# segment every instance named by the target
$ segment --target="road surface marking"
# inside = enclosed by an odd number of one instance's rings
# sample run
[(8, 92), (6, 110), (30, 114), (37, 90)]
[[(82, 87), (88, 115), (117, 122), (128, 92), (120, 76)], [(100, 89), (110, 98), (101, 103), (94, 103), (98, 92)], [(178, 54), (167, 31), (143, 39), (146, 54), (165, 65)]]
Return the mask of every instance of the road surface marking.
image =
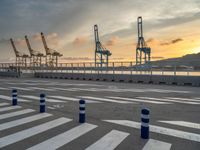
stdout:
[(5, 106), (9, 105), (9, 103), (0, 103), (0, 106)]
[(0, 90), (10, 90), (8, 88), (4, 88), (0, 87)]
[[(200, 142), (200, 134), (198, 134), (187, 132), (182, 131), (168, 128), (152, 125), (150, 125), (150, 131), (153, 132), (166, 135), (171, 136), (177, 137), (180, 138), (189, 140), (193, 141)], [(141, 127), (141, 123), (133, 121), (125, 120), (104, 120), (104, 121), (117, 124), (130, 127), (140, 129)]]
[(96, 142), (87, 148), (85, 149), (88, 150), (114, 150), (126, 137), (130, 134), (128, 133), (115, 130), (113, 130), (107, 134), (100, 139)]
[(171, 148), (171, 144), (169, 143), (164, 142), (152, 139), (149, 139), (147, 143), (145, 145), (142, 150), (170, 150)]
[(90, 99), (95, 100), (102, 101), (111, 102), (124, 104), (133, 103), (135, 102), (130, 102), (126, 101), (128, 102), (124, 101), (120, 101), (106, 98), (102, 98), (87, 96), (79, 96), (86, 99)]
[(185, 98), (171, 97), (164, 97), (167, 99), (171, 99), (183, 101), (187, 101), (200, 102), (200, 100), (195, 99), (191, 98)]
[(61, 118), (48, 122), (45, 123), (28, 129), (20, 131), (16, 133), (0, 138), (0, 148), (2, 148), (9, 145), (20, 141), (35, 135), (51, 129), (55, 127), (59, 126), (68, 122), (72, 120), (71, 119), (65, 118), (61, 117), (63, 118)]
[(0, 112), (2, 112), (12, 110), (21, 108), (21, 106), (8, 106), (10, 107), (6, 107), (0, 108)]
[(6, 119), (8, 118), (17, 116), (29, 113), (33, 112), (36, 110), (29, 109), (26, 109), (22, 110), (13, 112), (0, 115), (0, 120), (3, 119), (7, 118)]
[(59, 90), (68, 91), (76, 91), (78, 90), (72, 89), (60, 88), (51, 87), (51, 89)]
[[(20, 95), (20, 97), (22, 97), (35, 100), (40, 100), (40, 97), (39, 96), (25, 95)], [(65, 101), (58, 100), (46, 98), (47, 103), (48, 102), (52, 102), (65, 103)]]
[(47, 89), (46, 87), (42, 88), (36, 87), (29, 87), (32, 89), (44, 91), (56, 91), (53, 89)]
[(183, 101), (177, 100), (166, 99), (162, 98), (158, 98), (146, 97), (138, 97), (136, 98), (145, 99), (151, 100), (162, 101), (173, 102), (187, 104), (192, 104), (196, 105), (200, 104), (200, 103), (192, 102)]
[[(79, 101), (81, 98), (65, 97), (66, 96), (47, 96), (49, 97), (63, 100), (71, 101), (75, 101), (79, 102)], [(102, 103), (100, 102), (90, 100), (86, 100), (87, 103)]]
[(18, 87), (11, 87), (9, 88), (14, 89), (26, 91), (32, 91), (33, 89), (26, 88)]
[(4, 123), (0, 124), (0, 131), (11, 128), (17, 126), (31, 122), (41, 119), (51, 116), (53, 115), (46, 113), (42, 113), (40, 114), (35, 115), (20, 119)]
[(160, 121), (162, 120), (158, 121), (159, 122), (170, 124), (175, 125), (186, 127), (191, 128), (200, 129), (200, 123), (195, 123), (183, 121)]
[(130, 101), (139, 102), (151, 103), (156, 104), (169, 104), (171, 103), (163, 102), (154, 101), (144, 100), (132, 98), (116, 97), (109, 96), (109, 98), (117, 99)]
[(82, 124), (67, 131), (58, 135), (47, 140), (32, 147), (27, 150), (42, 150), (46, 149), (49, 150), (53, 150), (57, 149), (62, 146), (68, 143), (90, 131), (97, 127), (96, 125), (88, 124), (89, 123), (86, 123)]
[[(6, 100), (12, 101), (12, 97), (10, 96), (0, 95), (0, 98)], [(25, 99), (18, 98), (18, 101), (23, 102), (32, 102), (29, 100), (23, 100)]]

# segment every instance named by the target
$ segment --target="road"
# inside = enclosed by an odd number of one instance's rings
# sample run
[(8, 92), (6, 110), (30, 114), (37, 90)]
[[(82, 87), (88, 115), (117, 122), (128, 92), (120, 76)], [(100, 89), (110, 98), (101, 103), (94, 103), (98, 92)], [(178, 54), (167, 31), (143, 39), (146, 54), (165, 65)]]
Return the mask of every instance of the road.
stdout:
[[(113, 150), (111, 149), (121, 150), (200, 150), (200, 92), (199, 87), (176, 86), (143, 84), (90, 81), (67, 80), (55, 79), (16, 78), (0, 78), (0, 149), (8, 150), (39, 149), (81, 150), (85, 149), (90, 150)], [(140, 138), (140, 131), (141, 109), (145, 107), (150, 110), (150, 140), (145, 140)], [(80, 98), (86, 100), (86, 123), (82, 124), (78, 123), (79, 111), (79, 103)], [(46, 113), (39, 113), (39, 97), (41, 93), (46, 94)], [(18, 106), (11, 106), (11, 94), (12, 89), (17, 89), (18, 93)]]

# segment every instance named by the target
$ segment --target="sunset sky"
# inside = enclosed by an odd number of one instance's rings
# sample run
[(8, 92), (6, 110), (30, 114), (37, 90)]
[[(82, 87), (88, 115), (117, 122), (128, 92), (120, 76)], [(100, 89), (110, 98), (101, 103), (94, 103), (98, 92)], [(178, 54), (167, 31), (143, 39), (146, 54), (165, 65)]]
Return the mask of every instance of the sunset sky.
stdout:
[(104, 46), (112, 52), (111, 60), (133, 60), (135, 60), (135, 49), (137, 41), (137, 17), (142, 15), (143, 19), (144, 37), (149, 46), (152, 50), (152, 59), (159, 59), (177, 57), (187, 54), (196, 53), (200, 52), (200, 0), (134, 0), (0, 0), (0, 62), (6, 62), (14, 60), (15, 56), (9, 41), (11, 37), (16, 41), (16, 45), (19, 51), (29, 54), (25, 43), (24, 36), (28, 35), (33, 49), (40, 51), (45, 53), (39, 33), (43, 31), (46, 36), (49, 47), (57, 50), (64, 54), (63, 59), (70, 61), (74, 59), (82, 62), (88, 60), (93, 60), (94, 56), (94, 50), (95, 46), (93, 28), (94, 24), (98, 24), (99, 29), (100, 39)]

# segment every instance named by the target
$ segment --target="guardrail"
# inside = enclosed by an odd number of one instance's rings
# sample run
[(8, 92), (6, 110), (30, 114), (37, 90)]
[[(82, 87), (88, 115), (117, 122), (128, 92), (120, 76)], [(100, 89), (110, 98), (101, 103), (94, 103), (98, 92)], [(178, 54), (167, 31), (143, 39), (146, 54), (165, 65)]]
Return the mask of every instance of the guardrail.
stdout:
[(184, 76), (200, 76), (200, 65), (199, 63), (199, 68), (195, 68), (190, 66), (183, 66), (182, 63), (178, 62), (170, 62), (170, 65), (167, 65), (167, 63), (163, 64), (155, 62), (150, 63), (152, 64), (140, 65), (135, 65), (135, 62), (112, 62), (107, 65), (105, 65), (101, 67), (98, 65), (95, 66), (95, 63), (59, 63), (58, 66), (48, 66), (44, 65), (38, 66), (34, 66), (30, 64), (26, 64), (26, 66), (21, 66), (18, 64), (12, 63), (8, 63), (0, 64), (0, 71), (9, 72), (7, 71), (28, 72), (46, 72), (73, 73), (94, 74), (126, 74), (133, 75), (131, 74), (144, 75), (163, 75)]

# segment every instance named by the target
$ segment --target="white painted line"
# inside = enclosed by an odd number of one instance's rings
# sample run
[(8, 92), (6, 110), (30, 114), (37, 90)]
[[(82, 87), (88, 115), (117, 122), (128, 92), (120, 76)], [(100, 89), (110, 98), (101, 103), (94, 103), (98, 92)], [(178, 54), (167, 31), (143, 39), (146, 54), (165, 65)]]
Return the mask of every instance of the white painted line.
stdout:
[(159, 122), (170, 124), (175, 125), (186, 127), (191, 128), (200, 129), (200, 123), (195, 123), (183, 121), (160, 121), (162, 120), (158, 121)]
[[(182, 131), (168, 128), (152, 125), (150, 125), (150, 131), (153, 132), (166, 135), (180, 138), (193, 141), (200, 142), (200, 134), (198, 134), (187, 132)], [(104, 121), (117, 124), (130, 127), (138, 129), (142, 128), (141, 127), (141, 123), (133, 121), (125, 120), (104, 120)]]
[(21, 106), (8, 106), (10, 107), (6, 107), (0, 108), (0, 112), (2, 112), (12, 110), (21, 108)]
[[(10, 96), (0, 95), (0, 98), (6, 100), (12, 101), (12, 97)], [(29, 100), (23, 100), (25, 99), (18, 98), (18, 101), (23, 102), (32, 102)]]
[(147, 143), (145, 145), (142, 150), (170, 150), (171, 148), (171, 144), (169, 143), (164, 142), (152, 139), (149, 139)]
[(54, 87), (50, 89), (58, 90), (69, 91), (78, 91), (74, 89), (59, 88), (56, 88)]
[[(79, 102), (80, 98), (76, 98), (63, 96), (47, 96), (49, 97), (63, 100), (70, 101), (75, 101)], [(100, 102), (90, 100), (86, 100), (87, 103), (102, 103)]]
[(42, 150), (46, 149), (49, 150), (53, 150), (57, 149), (62, 146), (68, 143), (90, 131), (97, 127), (96, 125), (88, 124), (89, 123), (85, 123), (81, 125), (80, 125), (69, 130), (52, 138), (49, 139), (30, 148), (27, 150)]
[(130, 101), (137, 102), (143, 102), (147, 103), (160, 104), (169, 104), (171, 103), (163, 102), (154, 101), (144, 100), (134, 98), (130, 98), (118, 97), (113, 97), (109, 96), (109, 98), (117, 99)]
[(50, 107), (46, 107), (53, 110), (57, 108), (52, 107), (48, 106)]
[(32, 89), (44, 91), (56, 91), (53, 89), (41, 88), (37, 87), (29, 87)]
[(9, 103), (0, 103), (0, 106), (5, 106), (9, 105)]
[(171, 99), (183, 101), (188, 101), (192, 102), (190, 101), (195, 102), (200, 102), (200, 100), (195, 99), (191, 98), (192, 99), (188, 98), (184, 98), (170, 97), (164, 97), (167, 99)]
[(25, 130), (23, 130), (18, 132), (4, 137), (0, 138), (0, 148), (2, 148), (9, 145), (20, 141), (35, 135), (51, 129), (55, 127), (59, 126), (70, 121), (71, 121), (71, 119), (65, 118), (60, 118), (55, 120), (36, 126)]
[(9, 88), (14, 89), (26, 91), (32, 91), (33, 89), (26, 88), (18, 87), (11, 87)]
[(1, 124), (0, 125), (0, 131), (11, 128), (17, 126), (31, 122), (41, 119), (51, 116), (53, 115), (46, 113), (41, 113), (36, 115), (35, 115), (20, 119), (8, 122)]
[(0, 115), (0, 120), (3, 119), (7, 119), (8, 118), (17, 116), (29, 113), (33, 112), (36, 110), (29, 109), (26, 109), (22, 110), (13, 112)]
[(113, 99), (103, 98), (102, 96), (102, 98), (87, 96), (79, 96), (86, 99), (89, 99), (101, 101), (111, 102), (123, 104), (133, 103), (134, 102), (130, 102), (126, 101), (128, 102), (124, 101), (114, 100)]
[(70, 89), (74, 90), (81, 91), (79, 90), (86, 91), (100, 91), (97, 89), (92, 88), (94, 89), (90, 88), (86, 89), (88, 88), (72, 88)]
[(162, 93), (173, 93), (171, 92), (176, 93), (192, 93), (189, 91), (184, 91), (170, 90), (166, 90), (162, 89), (164, 90), (160, 89), (148, 89), (148, 91), (150, 91)]
[(136, 98), (145, 99), (158, 101), (162, 101), (173, 102), (187, 104), (192, 104), (196, 105), (200, 104), (200, 103), (192, 102), (181, 101), (177, 100), (173, 100), (161, 98), (157, 98), (147, 97), (138, 97)]
[[(20, 97), (28, 98), (29, 99), (38, 100), (39, 102), (40, 98), (39, 96), (25, 95), (20, 95)], [(58, 100), (46, 98), (46, 101), (49, 102), (54, 102), (61, 103), (65, 103), (65, 101)]]
[(114, 150), (126, 137), (130, 134), (128, 133), (115, 130), (113, 130), (104, 136), (99, 140), (87, 148), (85, 149), (88, 150)]
[(0, 90), (10, 90), (8, 88), (4, 88), (0, 87)]

